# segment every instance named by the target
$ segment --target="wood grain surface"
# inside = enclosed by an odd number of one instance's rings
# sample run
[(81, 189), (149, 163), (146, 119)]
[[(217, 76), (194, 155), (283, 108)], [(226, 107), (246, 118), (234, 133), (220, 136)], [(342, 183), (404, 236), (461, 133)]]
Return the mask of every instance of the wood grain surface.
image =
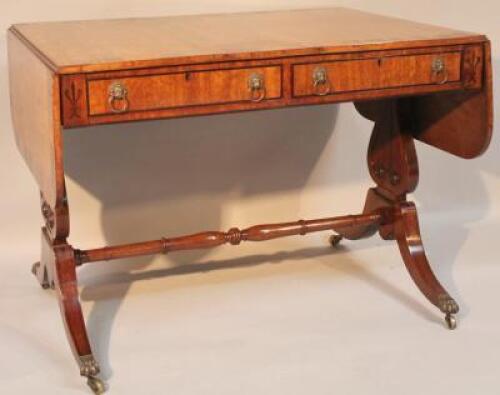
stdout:
[[(235, 245), (243, 241), (260, 241), (324, 230), (335, 231), (334, 244), (344, 237), (352, 240), (372, 236), (377, 230), (383, 239), (397, 241), (403, 259), (413, 280), (426, 297), (442, 311), (450, 328), (454, 327), (458, 306), (435, 277), (424, 251), (415, 206), (406, 198), (418, 185), (418, 166), (414, 138), (464, 158), (476, 157), (486, 149), (491, 140), (493, 117), (491, 46), (485, 36), (370, 14), (342, 8), (192, 16), (20, 24), (10, 27), (8, 34), (9, 71), (12, 118), (18, 147), (39, 185), (45, 226), (42, 231), (42, 258), (32, 269), (44, 288), (55, 288), (69, 341), (82, 375), (89, 378), (89, 384), (97, 394), (99, 366), (93, 355), (79, 302), (76, 264), (157, 253), (213, 247), (229, 243)], [(87, 250), (74, 249), (67, 241), (69, 234), (69, 211), (64, 179), (62, 128), (99, 124), (339, 102), (354, 101), (359, 112), (375, 123), (367, 154), (370, 175), (376, 184), (368, 193), (363, 213), (358, 215), (254, 226), (244, 229), (233, 228), (226, 232), (212, 231), (170, 238)], [(255, 75), (259, 75), (258, 88), (249, 83)], [(436, 62), (439, 58), (443, 67), (436, 73)]]
[(89, 102), (89, 115), (111, 114), (108, 90), (112, 84), (118, 82), (124, 85), (128, 92), (127, 97), (130, 111), (140, 111), (166, 108), (228, 103), (232, 102), (251, 101), (253, 97), (248, 85), (249, 79), (254, 75), (261, 75), (265, 87), (263, 92), (264, 100), (280, 98), (282, 92), (281, 69), (280, 66), (248, 68), (225, 70), (192, 71), (116, 79), (93, 80), (88, 82)]
[(62, 167), (62, 152), (61, 129), (59, 101), (59, 79), (40, 61), (38, 57), (13, 34), (9, 31), (7, 39), (8, 45), (9, 74), (11, 113), (17, 145), (30, 170), (35, 178), (45, 199), (53, 209), (64, 198), (64, 175)]
[[(321, 104), (425, 94), (450, 91), (476, 90), (482, 87), (482, 78), (473, 79), (464, 64), (470, 48), (480, 48), (478, 54), (482, 54), (481, 44), (473, 46), (460, 45), (398, 50), (370, 51), (359, 53), (289, 57), (278, 59), (170, 66), (61, 76), (62, 84), (63, 123), (65, 127), (140, 120), (179, 117), (300, 105)], [(109, 88), (116, 83), (123, 85), (128, 91), (128, 106), (124, 112), (112, 113), (109, 99)], [(258, 103), (250, 101), (251, 95), (248, 89), (248, 77), (256, 72), (264, 77), (266, 94), (264, 100)], [(325, 67), (331, 89), (326, 96), (319, 96), (313, 83), (313, 73), (317, 67)], [(439, 58), (445, 66), (445, 73), (436, 75), (432, 69), (433, 62)], [(480, 64), (475, 68), (480, 71), (484, 65)]]
[(324, 68), (326, 73), (329, 87), (327, 94), (333, 94), (339, 92), (382, 89), (416, 85), (434, 84), (438, 82), (440, 77), (433, 74), (432, 69), (433, 60), (440, 59), (444, 62), (447, 72), (447, 82), (454, 82), (460, 80), (461, 74), (461, 52), (453, 52), (453, 53), (398, 56), (390, 56), (371, 59), (340, 61), (328, 63), (314, 63), (298, 65), (293, 67), (294, 88), (293, 96), (307, 96), (317, 94), (313, 79), (314, 71), (320, 68)]
[(452, 92), (412, 98), (413, 106), (414, 129), (413, 133), (415, 138), (437, 148), (457, 156), (468, 159), (474, 158), (484, 153), (490, 144), (493, 131), (493, 80), (491, 60), (491, 45), (488, 41), (481, 46), (473, 46), (465, 53), (472, 59), (468, 62), (464, 62), (464, 75), (466, 87), (470, 86), (482, 89), (462, 90)]
[(399, 48), (419, 47), (484, 41), (484, 36), (395, 18), (386, 17), (344, 8), (272, 11), (230, 14), (179, 16), (148, 18), (19, 24), (12, 27), (32, 45), (48, 65), (61, 73), (71, 73), (157, 66), (169, 64), (178, 64), (304, 55)]

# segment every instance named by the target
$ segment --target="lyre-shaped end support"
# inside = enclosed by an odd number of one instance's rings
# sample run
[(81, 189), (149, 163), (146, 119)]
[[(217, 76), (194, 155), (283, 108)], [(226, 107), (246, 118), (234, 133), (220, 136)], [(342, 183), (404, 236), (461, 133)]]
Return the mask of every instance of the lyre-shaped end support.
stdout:
[(458, 305), (436, 278), (427, 259), (421, 237), (415, 205), (407, 200), (407, 194), (414, 191), (418, 183), (418, 164), (413, 135), (415, 109), (409, 100), (396, 99), (384, 101), (356, 103), (356, 107), (361, 114), (375, 123), (368, 151), (368, 164), (371, 175), (377, 186), (369, 191), (365, 206), (365, 212), (378, 212), (381, 216), (378, 232), (384, 240), (396, 240), (406, 267), (416, 285), (431, 303), (438, 307), (445, 316), (446, 325), (453, 330), (456, 326), (456, 315), (459, 310)]

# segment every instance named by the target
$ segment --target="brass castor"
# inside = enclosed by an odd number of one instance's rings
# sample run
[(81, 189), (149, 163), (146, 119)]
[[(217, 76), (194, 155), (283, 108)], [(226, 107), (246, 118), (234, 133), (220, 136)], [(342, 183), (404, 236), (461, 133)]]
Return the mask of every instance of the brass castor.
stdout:
[(339, 245), (343, 238), (342, 236), (335, 234), (330, 236), (329, 241), (332, 247), (336, 247)]
[(452, 314), (446, 314), (445, 319), (447, 326), (450, 330), (452, 330), (456, 329), (457, 325), (457, 322), (455, 316)]
[[(44, 273), (43, 277), (43, 281), (40, 282), (41, 287), (45, 290), (52, 288), (53, 288), (47, 277), (46, 273)], [(39, 278), (38, 274), (41, 269), (42, 271), (41, 262), (37, 262), (33, 264), (31, 271), (34, 276), (38, 278)]]
[(97, 395), (102, 394), (107, 390), (103, 381), (96, 377), (88, 377), (87, 383), (90, 388), (93, 392), (93, 393)]

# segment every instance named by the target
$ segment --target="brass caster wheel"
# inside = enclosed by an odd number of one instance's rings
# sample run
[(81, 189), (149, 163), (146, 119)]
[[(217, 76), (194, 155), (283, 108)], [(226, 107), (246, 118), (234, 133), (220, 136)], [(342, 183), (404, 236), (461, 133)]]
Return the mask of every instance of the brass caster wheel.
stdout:
[[(41, 263), (39, 262), (37, 262), (32, 265), (31, 271), (34, 276), (38, 278), (38, 274), (41, 269)], [(49, 283), (49, 281), (47, 281), (46, 277), (44, 274), (44, 279), (40, 284), (43, 289), (46, 290), (51, 288), (54, 289), (53, 284)]]
[(335, 234), (330, 236), (329, 241), (332, 247), (336, 247), (339, 245), (343, 238), (342, 236)]
[(457, 325), (457, 322), (455, 316), (452, 314), (446, 314), (445, 319), (447, 326), (450, 330), (452, 330), (456, 329)]
[(93, 392), (93, 393), (97, 395), (102, 394), (104, 393), (106, 389), (105, 385), (103, 381), (95, 377), (88, 377), (87, 383), (90, 388)]

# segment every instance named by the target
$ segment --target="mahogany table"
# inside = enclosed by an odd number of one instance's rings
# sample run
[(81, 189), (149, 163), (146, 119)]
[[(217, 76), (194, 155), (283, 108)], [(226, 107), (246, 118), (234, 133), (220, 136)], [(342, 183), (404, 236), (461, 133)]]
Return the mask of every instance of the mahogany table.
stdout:
[[(236, 245), (243, 241), (258, 241), (319, 231), (333, 231), (332, 245), (344, 238), (352, 240), (369, 237), (378, 232), (383, 239), (396, 241), (409, 273), (426, 298), (443, 313), (450, 328), (455, 328), (459, 307), (433, 274), (422, 244), (415, 205), (406, 198), (418, 184), (418, 166), (414, 140), (418, 139), (448, 153), (464, 158), (476, 158), (488, 147), (492, 132), (492, 81), (490, 43), (485, 36), (370, 14), (343, 8), (320, 9), (236, 14), (21, 24), (13, 25), (8, 32), (9, 70), (12, 114), (17, 144), (41, 191), (41, 207), (44, 220), (41, 260), (32, 267), (42, 287), (55, 289), (70, 345), (80, 369), (94, 393), (103, 393), (105, 385), (98, 379), (99, 366), (92, 353), (79, 300), (76, 268), (87, 263), (150, 254), (215, 247), (227, 243)], [(102, 124), (329, 103), (354, 102), (360, 114), (374, 122), (367, 158), (369, 172), (375, 184), (368, 192), (362, 214), (250, 227), (246, 229), (233, 228), (226, 232), (213, 231), (90, 250), (80, 250), (67, 243), (69, 232), (69, 208), (65, 185), (62, 138), (71, 128)]]

